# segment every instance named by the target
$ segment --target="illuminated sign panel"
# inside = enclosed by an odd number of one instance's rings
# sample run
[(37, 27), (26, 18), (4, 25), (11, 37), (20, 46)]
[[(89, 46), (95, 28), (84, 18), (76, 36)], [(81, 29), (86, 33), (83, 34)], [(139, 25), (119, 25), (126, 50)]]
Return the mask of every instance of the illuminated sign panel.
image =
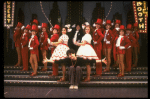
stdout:
[(139, 23), (138, 24), (139, 29), (139, 33), (147, 33), (147, 23), (148, 11), (148, 7), (146, 5), (147, 2), (145, 1), (133, 1), (133, 10), (134, 12), (135, 22)]
[(11, 28), (9, 27), (13, 27), (14, 19), (14, 8), (15, 2), (10, 1), (6, 1), (5, 3), (4, 1), (4, 27)]

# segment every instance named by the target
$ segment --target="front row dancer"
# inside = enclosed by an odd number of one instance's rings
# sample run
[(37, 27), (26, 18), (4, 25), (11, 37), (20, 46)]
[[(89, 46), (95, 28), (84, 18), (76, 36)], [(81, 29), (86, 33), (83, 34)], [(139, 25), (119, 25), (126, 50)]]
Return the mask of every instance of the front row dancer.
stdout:
[(30, 63), (32, 67), (33, 71), (33, 73), (29, 76), (36, 76), (37, 75), (37, 71), (39, 58), (39, 52), (38, 48), (39, 44), (38, 37), (36, 35), (38, 31), (38, 27), (36, 25), (32, 25), (32, 30), (31, 28), (32, 33), (31, 38), (29, 40), (29, 45), (28, 45), (30, 52)]
[(125, 29), (124, 25), (121, 25), (120, 28), (119, 33), (119, 37), (116, 37), (114, 41), (113, 52), (114, 60), (118, 62), (116, 63), (119, 63), (119, 67), (120, 73), (116, 76), (119, 77), (124, 77), (124, 65), (125, 67), (124, 62), (125, 49), (127, 49), (131, 44), (130, 40), (125, 36)]
[(97, 63), (104, 62), (106, 65), (106, 61), (105, 58), (102, 60), (97, 60), (93, 59), (89, 60), (90, 59), (85, 60), (84, 58), (78, 57), (75, 55), (75, 51), (73, 49), (69, 49), (68, 51), (67, 49), (66, 55), (69, 57), (62, 59), (61, 59), (58, 61), (54, 61), (50, 59), (51, 60), (45, 59), (43, 62), (43, 63), (48, 62), (55, 63), (59, 63), (57, 64), (62, 63), (64, 63), (69, 66), (69, 81), (71, 85), (70, 85), (69, 89), (78, 89), (78, 85), (79, 85), (82, 78), (82, 68), (80, 66), (82, 65), (80, 64), (88, 61), (90, 61), (90, 63)]
[[(78, 50), (76, 55), (77, 55), (78, 58), (75, 59), (79, 60), (74, 63), (71, 62), (71, 59), (70, 61), (73, 66), (73, 64), (76, 64), (80, 65), (82, 64), (80, 63), (85, 63), (87, 67), (87, 77), (82, 81), (86, 82), (90, 81), (90, 79), (91, 69), (90, 64), (94, 62), (92, 62), (93, 59), (98, 61), (99, 59), (96, 54), (90, 43), (91, 43), (92, 38), (90, 34), (90, 26), (86, 26), (85, 30), (85, 34), (82, 38), (82, 43), (73, 42), (77, 45), (80, 46)], [(62, 34), (63, 34), (59, 39), (57, 43), (54, 44), (59, 44), (54, 51), (54, 52), (51, 57), (50, 60), (47, 60), (47, 59), (43, 62), (59, 63), (63, 64), (62, 65), (63, 77), (58, 81), (65, 81), (65, 70), (66, 70), (65, 66), (69, 61), (65, 61), (69, 59), (65, 59), (67, 58), (67, 54), (66, 53), (68, 49), (69, 51), (69, 47), (67, 45), (68, 40), (68, 36), (66, 35), (66, 31), (67, 29), (66, 28), (62, 28)], [(106, 61), (102, 61), (105, 62), (106, 65)], [(53, 42), (48, 42), (51, 43)], [(82, 62), (81, 61), (82, 59)]]

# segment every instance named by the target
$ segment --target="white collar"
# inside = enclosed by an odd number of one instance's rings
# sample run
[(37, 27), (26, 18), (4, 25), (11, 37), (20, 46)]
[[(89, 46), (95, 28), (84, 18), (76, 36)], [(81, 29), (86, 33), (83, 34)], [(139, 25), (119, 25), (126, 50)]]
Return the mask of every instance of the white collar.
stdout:
[(123, 38), (122, 37), (124, 36), (119, 35), (119, 37)]
[(31, 38), (34, 38), (35, 35), (32, 35)]

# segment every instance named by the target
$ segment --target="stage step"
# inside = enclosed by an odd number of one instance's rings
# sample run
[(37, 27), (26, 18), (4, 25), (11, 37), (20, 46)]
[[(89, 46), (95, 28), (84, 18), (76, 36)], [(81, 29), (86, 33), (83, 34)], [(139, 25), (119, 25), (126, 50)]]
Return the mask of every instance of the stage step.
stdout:
[[(10, 66), (4, 66), (4, 70), (21, 70), (24, 68), (22, 66), (18, 67)], [(131, 71), (147, 71), (148, 69), (148, 67), (138, 67), (134, 68), (131, 68)], [(118, 66), (117, 68), (110, 67), (110, 71), (118, 71), (119, 70)], [(52, 71), (52, 66), (47, 66), (47, 70), (50, 71)], [(96, 67), (95, 66), (91, 66), (91, 71), (95, 71), (96, 69)], [(43, 67), (44, 66), (38, 66), (38, 70), (41, 70)], [(62, 67), (60, 65), (58, 68), (59, 71), (62, 71)], [(83, 66), (82, 69), (84, 71), (86, 71), (86, 66)], [(104, 70), (106, 66), (102, 66), (102, 70)], [(32, 68), (33, 67), (29, 66), (29, 70), (32, 70)], [(66, 70), (68, 70), (68, 67), (66, 67)]]
[[(90, 76), (92, 82), (93, 81), (147, 81), (148, 79), (148, 77), (146, 76), (127, 76), (123, 77), (111, 76), (106, 76), (96, 77)], [(51, 77), (47, 75), (46, 77), (46, 75), (40, 76), (42, 75), (38, 75), (34, 77), (32, 77), (28, 75), (4, 75), (4, 79), (7, 80), (35, 80), (44, 81), (42, 80), (47, 81), (51, 81), (55, 80), (55, 81), (59, 80), (62, 76)], [(85, 77), (87, 76), (83, 76), (83, 80)]]
[[(147, 87), (148, 85), (148, 81), (92, 81), (88, 82), (81, 82), (79, 86), (79, 87), (83, 86), (81, 87), (123, 87), (121, 86), (126, 87)], [(4, 85), (10, 85), (8, 86), (12, 85), (16, 86), (17, 84), (17, 86), (21, 85), (22, 87), (22, 85), (35, 86), (51, 86), (55, 87), (55, 86), (59, 87), (57, 86), (61, 87), (59, 86), (64, 87), (69, 87), (69, 85), (70, 85), (68, 81), (63, 82), (51, 81), (43, 81), (27, 80), (4, 80)]]
[[(119, 68), (114, 68), (110, 67), (110, 72), (102, 72), (102, 76), (100, 77), (93, 77), (94, 74), (96, 74), (96, 70), (95, 66), (91, 66), (91, 77), (90, 75), (91, 81), (89, 82), (80, 82), (82, 83), (78, 86), (89, 87), (87, 86), (93, 87), (97, 87), (101, 86), (108, 87), (110, 86), (115, 87), (129, 87), (133, 86), (138, 87), (147, 87), (148, 85), (148, 67), (141, 67), (133, 68), (132, 67), (131, 72), (125, 72), (125, 76), (123, 77), (117, 77), (117, 75), (119, 72)], [(37, 70), (38, 75), (34, 77), (31, 77), (30, 75), (33, 71), (31, 67), (29, 65), (29, 71), (19, 71), (22, 70), (22, 66), (20, 67), (8, 66), (4, 66), (4, 72), (3, 70), (4, 76), (4, 85), (9, 86), (13, 85), (16, 86), (20, 86), (18, 85), (24, 86), (22, 85), (33, 86), (56, 86), (69, 87), (70, 84), (69, 84), (68, 80), (64, 82), (57, 82), (62, 76), (62, 68), (63, 67), (59, 66), (58, 76), (54, 77), (51, 77), (47, 75), (52, 74), (52, 66), (48, 66), (48, 71), (44, 72), (39, 71), (44, 67), (42, 66), (38, 66), (38, 72)], [(83, 73), (83, 80), (86, 76), (86, 66), (84, 66), (82, 67)], [(66, 75), (68, 72), (68, 67), (66, 67)], [(106, 66), (102, 66), (103, 71), (105, 67)], [(68, 77), (67, 74), (66, 77)]]
[[(4, 74), (7, 75), (15, 75), (13, 74), (18, 75), (29, 75), (34, 71), (29, 70), (31, 71), (27, 71), (13, 70), (4, 70)], [(148, 72), (146, 71), (133, 71), (129, 72), (125, 72), (125, 74), (124, 72), (125, 76), (131, 76), (133, 75), (136, 76), (147, 76), (148, 74)], [(116, 76), (119, 72), (120, 71), (114, 72), (116, 71), (112, 71), (108, 72), (102, 72), (102, 76)], [(40, 72), (42, 71), (37, 71), (37, 74), (40, 75), (47, 75), (52, 74), (52, 71)], [(58, 71), (58, 75), (61, 76), (62, 75), (62, 71)], [(97, 74), (95, 72), (95, 71), (91, 71), (91, 75)], [(83, 71), (83, 76), (86, 75), (86, 71)], [(67, 71), (66, 72), (67, 74)]]

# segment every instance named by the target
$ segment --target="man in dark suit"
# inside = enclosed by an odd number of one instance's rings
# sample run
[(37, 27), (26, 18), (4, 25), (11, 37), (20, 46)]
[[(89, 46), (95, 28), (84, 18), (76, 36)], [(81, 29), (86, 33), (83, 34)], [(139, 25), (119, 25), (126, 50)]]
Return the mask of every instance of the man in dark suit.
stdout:
[(84, 34), (83, 32), (82, 25), (82, 24), (78, 22), (77, 24), (76, 22), (76, 26), (72, 31), (71, 35), (69, 37), (68, 45), (70, 49), (74, 49), (76, 53), (77, 51), (79, 47), (80, 46), (75, 45), (74, 42), (75, 41), (79, 43), (81, 43), (82, 38)]

